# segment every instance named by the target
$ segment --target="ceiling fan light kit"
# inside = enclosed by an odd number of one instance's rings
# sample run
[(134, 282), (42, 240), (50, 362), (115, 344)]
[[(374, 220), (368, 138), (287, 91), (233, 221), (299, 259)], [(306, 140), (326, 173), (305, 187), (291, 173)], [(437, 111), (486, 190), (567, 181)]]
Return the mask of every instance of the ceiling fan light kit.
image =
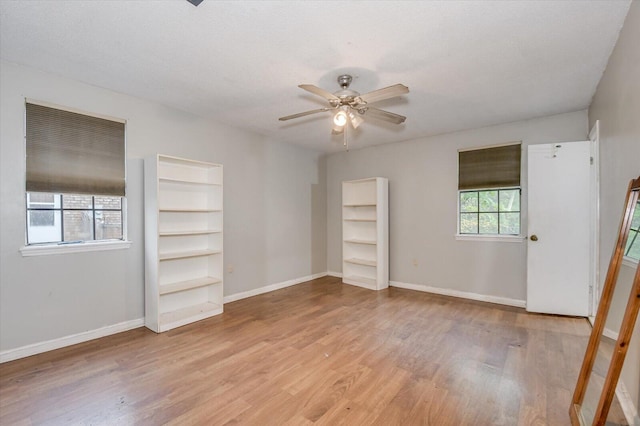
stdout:
[(353, 79), (351, 75), (346, 74), (338, 76), (337, 81), (341, 89), (334, 93), (329, 92), (314, 85), (302, 83), (299, 87), (313, 94), (324, 98), (329, 103), (330, 107), (323, 108), (302, 112), (279, 118), (281, 122), (321, 112), (337, 110), (333, 116), (333, 125), (332, 134), (345, 133), (345, 146), (347, 146), (346, 137), (346, 130), (349, 122), (353, 128), (357, 129), (367, 117), (395, 124), (400, 124), (407, 120), (405, 116), (400, 115), (372, 107), (369, 104), (403, 95), (409, 92), (408, 87), (402, 84), (398, 84), (380, 89), (361, 95), (349, 87)]
[(336, 125), (341, 127), (345, 125), (347, 122), (347, 115), (343, 110), (339, 110), (335, 115), (333, 120)]

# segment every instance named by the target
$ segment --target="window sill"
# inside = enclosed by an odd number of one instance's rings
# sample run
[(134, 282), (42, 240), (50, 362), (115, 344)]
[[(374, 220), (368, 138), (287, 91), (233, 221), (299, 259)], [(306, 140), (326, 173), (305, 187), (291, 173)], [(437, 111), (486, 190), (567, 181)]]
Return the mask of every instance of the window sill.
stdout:
[(493, 242), (504, 242), (517, 243), (526, 240), (526, 236), (506, 235), (486, 235), (464, 234), (456, 234), (455, 238), (460, 241)]
[(102, 242), (89, 242), (69, 244), (58, 244), (36, 245), (26, 246), (21, 248), (20, 251), (23, 257), (30, 256), (50, 255), (59, 254), (96, 251), (127, 249), (131, 247), (131, 241), (106, 241)]
[(628, 257), (624, 256), (623, 259), (622, 264), (630, 267), (636, 269), (639, 263), (639, 261), (638, 260)]

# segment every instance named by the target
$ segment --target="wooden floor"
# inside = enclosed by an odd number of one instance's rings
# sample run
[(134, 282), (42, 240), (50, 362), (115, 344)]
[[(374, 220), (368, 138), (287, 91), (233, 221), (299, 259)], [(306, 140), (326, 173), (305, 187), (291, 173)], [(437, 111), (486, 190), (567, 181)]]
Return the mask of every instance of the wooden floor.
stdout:
[(468, 301), (395, 288), (375, 292), (343, 284), (336, 278), (326, 277), (263, 295), (227, 304), (222, 315), (158, 335), (143, 328), (0, 365), (0, 425), (44, 424), (139, 425), (149, 424), (328, 425), (569, 425), (568, 407), (591, 328), (584, 319), (529, 314), (520, 309)]

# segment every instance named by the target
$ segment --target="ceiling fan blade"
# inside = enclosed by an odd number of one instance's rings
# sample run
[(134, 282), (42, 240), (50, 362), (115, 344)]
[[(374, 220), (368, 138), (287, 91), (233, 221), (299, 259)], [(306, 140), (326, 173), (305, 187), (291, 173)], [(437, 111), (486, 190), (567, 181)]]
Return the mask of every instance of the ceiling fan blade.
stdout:
[(362, 124), (364, 120), (360, 115), (360, 114), (356, 112), (350, 111), (348, 114), (348, 116), (352, 125), (354, 129), (357, 129), (361, 123)]
[(323, 112), (331, 110), (333, 108), (320, 108), (322, 109), (317, 109), (299, 113), (279, 118), (279, 121), (284, 121), (301, 117), (313, 114), (320, 112)]
[(340, 98), (329, 92), (316, 86), (309, 84), (302, 84), (297, 86), (311, 93), (322, 97), (330, 101), (339, 102)]
[(396, 124), (400, 124), (407, 120), (405, 116), (400, 115), (386, 111), (371, 107), (368, 107), (365, 113), (365, 115), (372, 118), (381, 120)]
[(408, 93), (409, 91), (408, 87), (402, 84), (396, 84), (388, 87), (372, 91), (359, 96), (361, 100), (367, 103), (372, 103), (391, 98), (396, 97)]

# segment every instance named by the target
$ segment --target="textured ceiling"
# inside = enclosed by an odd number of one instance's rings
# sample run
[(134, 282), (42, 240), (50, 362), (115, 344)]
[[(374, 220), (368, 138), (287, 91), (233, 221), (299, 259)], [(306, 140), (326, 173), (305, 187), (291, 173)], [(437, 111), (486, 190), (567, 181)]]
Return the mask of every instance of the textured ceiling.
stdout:
[(407, 122), (397, 126), (369, 120), (349, 136), (351, 149), (588, 108), (628, 10), (630, 1), (505, 1), (501, 2), (343, 1), (204, 1), (197, 8), (183, 0), (153, 1), (0, 1), (0, 54), (3, 60), (31, 66), (105, 88), (170, 105), (220, 122), (266, 135), (269, 139), (285, 141), (328, 152), (342, 149), (342, 136), (331, 136), (331, 116), (328, 112), (281, 123), (278, 117), (325, 106), (322, 99), (297, 88), (298, 83), (313, 84), (333, 92), (339, 89), (335, 77), (346, 72), (355, 76), (351, 88), (362, 93), (401, 82), (410, 88), (410, 94), (377, 103), (378, 107), (407, 116)]

